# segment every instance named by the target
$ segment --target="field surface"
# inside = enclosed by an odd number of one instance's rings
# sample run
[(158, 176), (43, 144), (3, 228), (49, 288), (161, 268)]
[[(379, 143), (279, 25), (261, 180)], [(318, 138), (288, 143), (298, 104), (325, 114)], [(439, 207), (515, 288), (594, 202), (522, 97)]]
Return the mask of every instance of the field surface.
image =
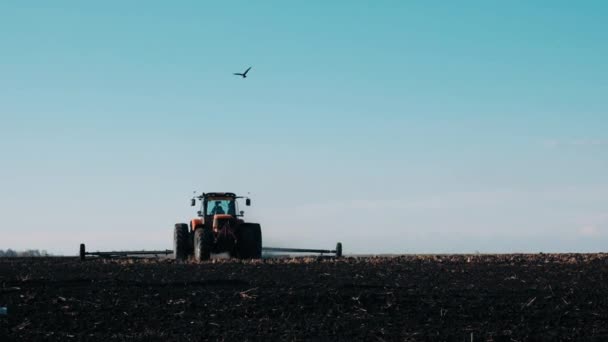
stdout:
[(194, 341), (215, 340), (238, 341), (352, 341), (479, 341), (608, 340), (608, 254), (536, 254), (532, 255), (408, 256), (377, 258), (345, 258), (338, 260), (308, 258), (268, 260), (249, 262), (219, 260), (203, 263), (176, 263), (172, 260), (137, 259), (80, 261), (74, 258), (0, 258), (0, 307), (7, 307), (7, 315), (0, 316), (0, 341)]

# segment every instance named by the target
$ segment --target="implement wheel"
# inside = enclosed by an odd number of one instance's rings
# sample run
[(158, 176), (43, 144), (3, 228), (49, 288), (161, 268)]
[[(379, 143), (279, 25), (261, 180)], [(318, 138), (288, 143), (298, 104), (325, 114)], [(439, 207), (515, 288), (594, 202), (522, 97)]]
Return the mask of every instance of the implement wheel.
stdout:
[(79, 252), (80, 260), (83, 261), (85, 260), (85, 255), (86, 257), (85, 250), (85, 244), (83, 243), (80, 244)]

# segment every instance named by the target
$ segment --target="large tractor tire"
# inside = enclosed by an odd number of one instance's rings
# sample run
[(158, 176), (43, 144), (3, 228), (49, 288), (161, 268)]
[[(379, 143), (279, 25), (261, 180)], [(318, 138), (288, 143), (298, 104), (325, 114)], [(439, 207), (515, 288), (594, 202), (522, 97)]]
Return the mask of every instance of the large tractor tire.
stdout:
[(190, 247), (189, 235), (188, 230), (188, 225), (184, 223), (175, 224), (174, 233), (174, 237), (173, 252), (175, 260), (184, 260), (188, 258)]
[(251, 223), (246, 223), (240, 226), (239, 233), (239, 237), (237, 246), (238, 256), (242, 259), (260, 259), (262, 256), (262, 237), (261, 228), (259, 224)]
[(199, 228), (194, 231), (194, 256), (196, 261), (204, 261), (210, 259), (211, 250), (213, 243), (214, 236), (210, 229)]

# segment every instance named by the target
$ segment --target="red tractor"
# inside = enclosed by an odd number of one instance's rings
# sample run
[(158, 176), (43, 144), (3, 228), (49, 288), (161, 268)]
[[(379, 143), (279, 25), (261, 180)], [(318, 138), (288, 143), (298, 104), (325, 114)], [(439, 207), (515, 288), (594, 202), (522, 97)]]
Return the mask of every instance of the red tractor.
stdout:
[(198, 261), (209, 260), (212, 253), (229, 253), (230, 257), (244, 259), (260, 259), (262, 254), (262, 237), (260, 224), (245, 222), (243, 218), (244, 211), (238, 211), (237, 199), (244, 199), (247, 206), (251, 205), (251, 200), (246, 197), (238, 196), (233, 193), (204, 193), (191, 199), (194, 207), (198, 198), (202, 208), (198, 211), (198, 216), (192, 219), (189, 224), (183, 223), (176, 223), (174, 233), (174, 245), (173, 252), (176, 260), (184, 260), (192, 256)]

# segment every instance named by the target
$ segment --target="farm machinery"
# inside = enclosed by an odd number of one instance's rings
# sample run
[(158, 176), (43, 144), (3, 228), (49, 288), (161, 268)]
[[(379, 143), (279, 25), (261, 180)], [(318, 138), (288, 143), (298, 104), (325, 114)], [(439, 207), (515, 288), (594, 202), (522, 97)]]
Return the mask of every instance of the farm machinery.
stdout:
[(246, 222), (244, 218), (244, 211), (239, 211), (239, 201), (244, 200), (246, 206), (251, 206), (251, 198), (243, 196), (238, 196), (234, 193), (228, 192), (212, 192), (194, 196), (191, 200), (191, 206), (196, 206), (198, 201), (200, 207), (196, 216), (187, 223), (176, 223), (173, 232), (173, 250), (147, 251), (131, 251), (87, 252), (84, 244), (80, 245), (79, 255), (81, 260), (85, 260), (86, 256), (94, 256), (108, 258), (116, 257), (173, 255), (176, 260), (193, 259), (197, 261), (209, 260), (213, 254), (228, 254), (230, 258), (249, 259), (261, 259), (263, 252), (276, 253), (304, 253), (333, 254), (337, 257), (342, 257), (342, 245), (339, 241), (334, 250), (273, 247), (262, 247), (262, 231), (259, 223)]
[(259, 259), (262, 255), (262, 234), (260, 224), (247, 222), (243, 219), (244, 211), (238, 211), (238, 199), (245, 199), (246, 207), (252, 203), (250, 199), (235, 194), (226, 192), (227, 193), (206, 193), (192, 198), (191, 205), (196, 206), (197, 199), (201, 205), (196, 217), (190, 220), (189, 224), (183, 223), (176, 223), (174, 230), (174, 245), (173, 253), (176, 260), (184, 260), (191, 256), (198, 261), (210, 259), (211, 254), (229, 253), (230, 257), (245, 259)]

